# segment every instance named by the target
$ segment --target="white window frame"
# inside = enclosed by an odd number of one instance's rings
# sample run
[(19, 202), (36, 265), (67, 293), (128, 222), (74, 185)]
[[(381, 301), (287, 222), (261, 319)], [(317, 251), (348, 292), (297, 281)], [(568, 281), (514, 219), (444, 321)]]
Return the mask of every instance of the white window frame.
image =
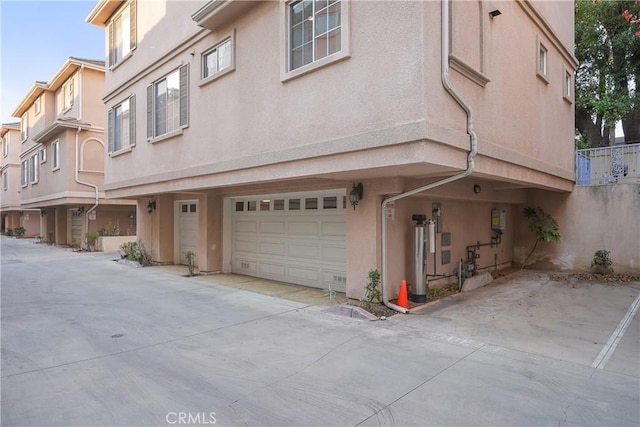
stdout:
[(21, 141), (24, 142), (27, 140), (28, 136), (28, 112), (24, 112), (21, 118)]
[(574, 87), (573, 73), (568, 69), (564, 67), (563, 88), (563, 99), (569, 103), (573, 103)]
[[(295, 69), (291, 69), (291, 10), (292, 6), (301, 0), (289, 0), (291, 1), (281, 2), (281, 12), (282, 22), (281, 45), (284, 50), (281, 55), (281, 82), (287, 81), (350, 57), (350, 1), (344, 0), (339, 1), (341, 9), (340, 15), (340, 50), (319, 59), (315, 59), (316, 55), (316, 45), (315, 25), (314, 23), (313, 49), (312, 47), (314, 60)], [(314, 4), (314, 20), (315, 18), (315, 2)]]
[(63, 85), (63, 112), (71, 109), (74, 104), (74, 84), (73, 80), (74, 76), (73, 76)]
[(2, 137), (3, 151), (3, 157), (7, 157), (9, 153), (9, 134), (7, 133)]
[[(223, 40), (201, 54), (201, 73), (202, 85), (217, 79), (235, 70), (235, 38), (234, 36), (235, 32), (233, 32), (228, 36), (223, 39)], [(228, 44), (229, 54), (229, 61), (227, 65), (220, 68), (218, 53), (222, 47), (226, 46)], [(216, 69), (207, 74), (207, 58), (212, 55), (216, 55)]]
[(34, 104), (35, 114), (38, 115), (41, 113), (41, 100), (42, 96), (38, 96), (34, 102)]
[[(123, 152), (130, 151), (131, 147), (135, 146), (135, 95), (132, 95), (108, 110), (108, 153), (113, 154)], [(127, 106), (128, 115), (127, 132), (123, 135), (122, 119), (122, 115), (118, 116), (118, 111), (122, 111), (125, 105)]]
[(3, 190), (6, 191), (8, 190), (8, 169), (7, 171), (3, 171), (3, 176), (2, 174), (3, 180)]
[(52, 144), (52, 170), (55, 171), (60, 169), (60, 144), (59, 140), (55, 140)]
[(549, 52), (546, 46), (542, 42), (539, 37), (537, 38), (536, 71), (536, 75), (547, 84), (549, 83), (548, 79), (549, 61)]
[(30, 160), (26, 159), (21, 162), (21, 186), (25, 188), (28, 184), (28, 179), (29, 175), (28, 170), (28, 165), (29, 161)]
[(29, 180), (31, 184), (35, 184), (38, 183), (39, 179), (39, 155), (40, 154), (36, 153), (30, 157), (29, 176)]
[[(189, 123), (189, 64), (185, 64), (173, 70), (147, 87), (147, 140), (151, 142), (156, 142), (182, 133), (184, 128), (188, 127)], [(177, 126), (170, 128), (167, 125), (164, 131), (158, 129), (158, 89), (162, 84), (170, 79), (174, 79), (177, 73), (179, 93), (177, 107), (178, 111), (177, 118)], [(165, 122), (169, 124), (169, 105), (165, 99)], [(172, 104), (174, 109), (177, 104)], [(170, 115), (175, 119), (176, 115)]]
[[(114, 16), (108, 26), (108, 30), (109, 67), (112, 69), (116, 67), (131, 56), (136, 46), (136, 1), (132, 0), (118, 11)], [(123, 29), (123, 19), (128, 16), (128, 27)], [(122, 42), (122, 46), (119, 46), (118, 40), (119, 36)]]
[(44, 147), (40, 149), (38, 153), (40, 163), (45, 163), (47, 159), (47, 154), (46, 147)]

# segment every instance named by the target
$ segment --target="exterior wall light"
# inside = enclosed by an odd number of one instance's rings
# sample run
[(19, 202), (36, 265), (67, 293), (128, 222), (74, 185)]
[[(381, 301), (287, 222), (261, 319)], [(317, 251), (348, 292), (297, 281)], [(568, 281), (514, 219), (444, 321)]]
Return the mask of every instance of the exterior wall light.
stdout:
[(150, 200), (147, 205), (147, 210), (149, 214), (156, 210), (156, 201), (154, 200)]
[(477, 184), (476, 183), (473, 187), (473, 191), (475, 194), (479, 194), (481, 191), (481, 186)]
[(359, 201), (363, 199), (363, 185), (361, 182), (357, 184), (354, 183), (351, 191), (349, 195), (350, 204), (352, 205), (354, 210), (355, 210), (356, 206), (358, 205)]
[(501, 15), (501, 11), (499, 9), (495, 8), (489, 12), (489, 16), (492, 18), (496, 17), (500, 15)]
[(45, 216), (46, 214), (46, 209), (44, 208), (40, 208), (40, 214), (41, 216)]

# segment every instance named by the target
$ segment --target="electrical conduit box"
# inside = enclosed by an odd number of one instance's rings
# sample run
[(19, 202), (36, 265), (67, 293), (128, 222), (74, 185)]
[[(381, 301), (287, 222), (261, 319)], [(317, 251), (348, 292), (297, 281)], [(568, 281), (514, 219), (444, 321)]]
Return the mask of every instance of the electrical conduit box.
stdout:
[(506, 211), (497, 209), (492, 209), (491, 216), (491, 230), (498, 230), (504, 232), (506, 226)]

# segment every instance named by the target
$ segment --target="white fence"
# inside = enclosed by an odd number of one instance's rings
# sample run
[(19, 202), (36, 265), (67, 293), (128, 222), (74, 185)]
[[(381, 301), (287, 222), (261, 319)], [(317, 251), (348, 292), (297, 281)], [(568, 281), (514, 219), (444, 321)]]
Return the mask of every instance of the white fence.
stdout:
[(601, 185), (619, 183), (640, 183), (640, 143), (576, 150), (576, 185)]

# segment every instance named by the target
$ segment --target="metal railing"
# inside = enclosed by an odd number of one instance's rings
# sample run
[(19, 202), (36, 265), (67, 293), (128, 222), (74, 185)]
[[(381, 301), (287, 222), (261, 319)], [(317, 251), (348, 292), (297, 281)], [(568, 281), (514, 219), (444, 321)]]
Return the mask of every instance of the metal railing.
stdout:
[(601, 185), (619, 183), (640, 183), (640, 143), (638, 143), (576, 150), (576, 185)]

